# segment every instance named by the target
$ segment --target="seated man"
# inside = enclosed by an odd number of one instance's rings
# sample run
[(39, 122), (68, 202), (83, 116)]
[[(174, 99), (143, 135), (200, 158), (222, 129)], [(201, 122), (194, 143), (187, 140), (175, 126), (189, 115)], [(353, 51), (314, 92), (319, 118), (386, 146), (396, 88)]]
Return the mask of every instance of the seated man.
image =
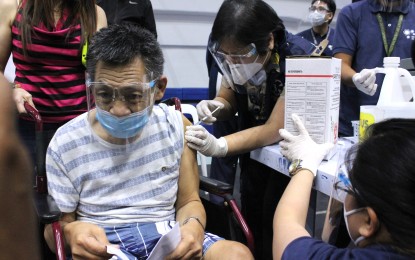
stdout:
[[(162, 234), (168, 232), (176, 222), (180, 224), (181, 240), (176, 248), (168, 255), (168, 259), (223, 259), (253, 259), (249, 249), (240, 243), (225, 240), (204, 231), (206, 216), (198, 194), (199, 182), (196, 154), (184, 144), (184, 127), (191, 124), (181, 113), (163, 104), (154, 105), (154, 100), (162, 99), (168, 79), (162, 74), (164, 61), (161, 49), (153, 34), (144, 29), (125, 24), (111, 26), (98, 32), (92, 39), (87, 57), (88, 86), (90, 101), (95, 99), (96, 109), (89, 108), (88, 112), (67, 123), (57, 131), (48, 148), (46, 161), (49, 193), (56, 201), (63, 214), (61, 220), (66, 244), (75, 258), (90, 259), (109, 259), (106, 246), (111, 244), (117, 246), (131, 259), (147, 258)], [(54, 240), (50, 225), (45, 230), (45, 239), (53, 251)]]

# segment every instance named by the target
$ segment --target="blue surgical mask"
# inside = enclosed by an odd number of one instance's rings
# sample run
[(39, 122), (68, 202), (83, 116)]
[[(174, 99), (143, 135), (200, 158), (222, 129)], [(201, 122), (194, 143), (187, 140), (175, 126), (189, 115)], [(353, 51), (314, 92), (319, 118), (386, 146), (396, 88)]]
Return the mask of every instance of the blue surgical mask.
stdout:
[(117, 117), (108, 112), (96, 107), (96, 118), (103, 128), (112, 136), (118, 138), (130, 138), (138, 135), (143, 129), (149, 120), (149, 113), (151, 106), (141, 111), (122, 117)]

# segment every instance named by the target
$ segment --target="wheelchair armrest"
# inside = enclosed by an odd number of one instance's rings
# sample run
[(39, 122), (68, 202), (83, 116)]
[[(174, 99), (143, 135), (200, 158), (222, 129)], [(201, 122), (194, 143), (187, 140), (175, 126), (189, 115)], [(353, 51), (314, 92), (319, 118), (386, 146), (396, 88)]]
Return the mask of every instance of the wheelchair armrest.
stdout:
[(54, 200), (50, 195), (46, 194), (40, 194), (35, 192), (34, 195), (34, 202), (36, 210), (36, 212), (40, 221), (45, 224), (49, 224), (58, 221), (61, 215), (61, 212), (57, 206), (55, 201)]
[(233, 194), (233, 185), (223, 182), (210, 178), (200, 175), (200, 189), (216, 195)]

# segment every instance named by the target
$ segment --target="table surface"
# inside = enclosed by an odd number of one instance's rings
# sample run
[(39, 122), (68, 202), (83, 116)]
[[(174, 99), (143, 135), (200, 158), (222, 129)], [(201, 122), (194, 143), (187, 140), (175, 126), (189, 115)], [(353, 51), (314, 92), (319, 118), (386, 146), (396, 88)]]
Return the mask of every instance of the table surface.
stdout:
[[(355, 142), (354, 138), (345, 138), (340, 138), (335, 147), (337, 151), (329, 160), (323, 160), (318, 169), (313, 188), (329, 196), (331, 195), (332, 190), (334, 181), (338, 166), (339, 154), (344, 154), (344, 152), (340, 152), (345, 149), (349, 149)], [(290, 162), (286, 158), (281, 155), (278, 143), (273, 145), (267, 146), (251, 151), (250, 156), (252, 159), (256, 160), (281, 173), (289, 176), (288, 169)]]

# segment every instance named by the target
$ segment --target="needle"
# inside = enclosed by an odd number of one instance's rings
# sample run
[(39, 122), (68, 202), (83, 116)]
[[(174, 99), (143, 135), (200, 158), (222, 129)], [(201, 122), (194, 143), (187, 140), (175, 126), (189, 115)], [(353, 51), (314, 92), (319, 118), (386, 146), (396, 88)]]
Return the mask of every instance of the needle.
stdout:
[[(195, 124), (195, 125), (199, 125), (206, 120), (209, 116), (206, 116), (204, 117)], [(221, 108), (219, 106), (215, 108), (211, 113), (212, 115)]]

